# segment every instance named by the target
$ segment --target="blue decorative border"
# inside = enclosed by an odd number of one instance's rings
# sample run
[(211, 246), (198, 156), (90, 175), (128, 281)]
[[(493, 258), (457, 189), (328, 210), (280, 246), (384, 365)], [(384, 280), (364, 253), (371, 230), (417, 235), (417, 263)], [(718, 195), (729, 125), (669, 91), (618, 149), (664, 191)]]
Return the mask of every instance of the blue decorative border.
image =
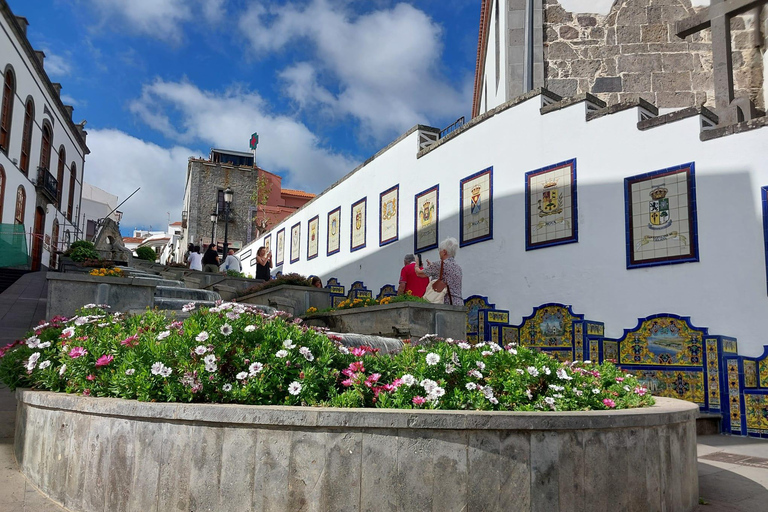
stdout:
[(277, 252), (277, 246), (278, 246), (281, 233), (283, 238), (283, 246), (282, 253), (283, 259), (279, 261), (275, 261), (275, 266), (279, 266), (284, 264), (285, 258), (285, 228), (281, 228), (276, 234), (275, 243), (276, 254)]
[[(578, 243), (578, 213), (577, 190), (576, 157), (569, 160), (535, 170), (526, 172), (525, 177), (525, 189), (526, 251), (559, 245), (574, 243)], [(531, 243), (531, 199), (530, 182), (532, 177), (568, 166), (571, 168), (571, 211), (572, 235), (564, 238), (550, 240), (538, 243)]]
[[(311, 260), (317, 257), (319, 253), (319, 215), (315, 215), (315, 216), (308, 220), (307, 237), (307, 261)], [(317, 223), (318, 240), (316, 248), (316, 251), (314, 255), (310, 255), (310, 247), (311, 225), (313, 221)]]
[[(398, 184), (380, 193), (379, 208), (379, 246), (381, 247), (397, 241), (399, 238), (399, 215), (400, 211), (399, 190), (399, 184)], [(384, 196), (394, 191), (396, 191), (396, 232), (394, 236), (386, 240), (382, 240), (382, 226), (383, 222), (382, 213), (382, 203)]]
[[(327, 217), (327, 231), (326, 244), (327, 256), (330, 256), (339, 252), (340, 252), (341, 240), (340, 234), (341, 222), (341, 206), (339, 206), (328, 212)], [(339, 232), (338, 240), (339, 240), (338, 246), (335, 250), (331, 251), (329, 247), (330, 237), (330, 220), (333, 213), (338, 211), (339, 214), (337, 228)]]
[(252, 249), (250, 249), (248, 250), (238, 257), (241, 260), (245, 260), (249, 258), (252, 254)]
[[(438, 184), (418, 193), (414, 197), (414, 253), (417, 254), (429, 250), (437, 248), (439, 244), (439, 184)], [(418, 245), (418, 241), (419, 237), (418, 232), (418, 199), (425, 195), (433, 191), (435, 191), (436, 198), (435, 205), (435, 243), (420, 247)]]
[[(466, 177), (460, 181), (460, 201), (459, 205), (460, 217), (459, 221), (460, 235), (460, 247), (468, 246), (477, 243), (493, 239), (493, 168), (492, 166)], [(485, 174), (489, 174), (489, 230), (488, 234), (469, 240), (464, 240), (464, 210), (463, 206), (464, 192), (464, 183), (475, 179)]]
[[(625, 178), (625, 210), (626, 260), (627, 269), (683, 263), (699, 261), (697, 212), (695, 176), (695, 162), (689, 163), (630, 177)], [(632, 212), (631, 185), (641, 181), (645, 181), (662, 176), (676, 174), (682, 172), (688, 173), (687, 183), (688, 187), (688, 218), (690, 238), (690, 249), (689, 254), (677, 256), (657, 258), (638, 262), (633, 262), (634, 247), (635, 241), (632, 234)]]
[[(367, 244), (367, 196), (351, 204), (350, 227), (350, 252), (352, 252), (365, 248)], [(364, 234), (363, 239), (364, 239), (362, 244), (356, 247), (353, 245), (354, 223), (354, 211), (356, 206), (360, 204), (360, 203), (364, 203), (364, 213), (365, 221), (362, 226)]]
[(267, 248), (267, 241), (269, 241), (269, 245), (267, 251), (268, 252), (272, 250), (273, 248), (271, 242), (272, 235), (271, 234), (266, 235), (262, 240), (261, 246)]
[[(291, 265), (292, 264), (300, 260), (300, 228), (301, 222), (297, 222), (297, 223), (291, 226), (291, 245), (290, 243), (291, 248), (289, 257)], [(298, 225), (298, 235), (296, 238), (298, 244), (299, 244), (297, 252), (298, 255), (296, 259), (293, 258), (293, 243), (294, 239), (293, 234), (294, 230)]]
[(764, 241), (765, 249), (766, 271), (766, 282), (768, 286), (768, 186), (761, 187), (761, 195), (763, 210), (763, 219)]

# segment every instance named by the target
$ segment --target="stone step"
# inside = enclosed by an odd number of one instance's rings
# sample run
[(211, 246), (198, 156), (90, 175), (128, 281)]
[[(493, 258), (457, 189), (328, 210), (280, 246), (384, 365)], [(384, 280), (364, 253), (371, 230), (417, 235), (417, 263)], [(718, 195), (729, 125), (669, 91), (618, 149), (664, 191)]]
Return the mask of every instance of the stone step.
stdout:
[(135, 281), (142, 282), (150, 283), (159, 286), (179, 288), (186, 289), (186, 284), (182, 281), (164, 279), (157, 276), (133, 276)]
[[(215, 306), (215, 300), (193, 300), (181, 298), (155, 297), (155, 308), (162, 310), (175, 310), (180, 311), (182, 307), (191, 302), (196, 303), (196, 309), (202, 307), (210, 308)], [(217, 296), (218, 301), (218, 293)]]
[(213, 301), (220, 300), (221, 296), (216, 292), (208, 290), (190, 289), (173, 286), (161, 286), (163, 285), (155, 287), (155, 298), (169, 298), (182, 300), (186, 300), (187, 302), (196, 301)]
[(342, 333), (328, 332), (328, 334), (340, 337), (340, 342), (347, 348), (363, 346), (378, 349), (380, 354), (399, 353), (403, 347), (403, 343), (400, 339), (369, 335), (365, 335), (350, 333)]

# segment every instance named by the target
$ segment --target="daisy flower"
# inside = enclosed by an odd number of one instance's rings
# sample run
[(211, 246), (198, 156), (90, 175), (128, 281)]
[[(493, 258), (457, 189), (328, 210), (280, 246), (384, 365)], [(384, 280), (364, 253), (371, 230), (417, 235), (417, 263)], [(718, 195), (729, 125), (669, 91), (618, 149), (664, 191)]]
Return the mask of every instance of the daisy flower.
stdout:
[(288, 390), (290, 394), (295, 396), (299, 394), (300, 393), (302, 389), (302, 385), (298, 381), (294, 381), (289, 385)]

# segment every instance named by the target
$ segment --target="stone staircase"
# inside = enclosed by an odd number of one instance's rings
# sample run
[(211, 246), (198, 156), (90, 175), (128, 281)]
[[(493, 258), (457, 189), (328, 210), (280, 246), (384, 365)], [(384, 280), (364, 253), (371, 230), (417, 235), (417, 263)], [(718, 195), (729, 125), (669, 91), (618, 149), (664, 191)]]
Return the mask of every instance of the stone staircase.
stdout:
[(4, 268), (0, 268), (0, 293), (4, 292), (7, 289), (12, 285), (22, 276), (32, 271), (29, 270), (19, 269)]
[(198, 307), (214, 307), (217, 300), (221, 300), (221, 296), (216, 292), (207, 290), (187, 288), (183, 281), (165, 279), (157, 274), (133, 267), (118, 267), (136, 280), (144, 281), (155, 285), (154, 307), (160, 310), (181, 312), (183, 306), (193, 302)]

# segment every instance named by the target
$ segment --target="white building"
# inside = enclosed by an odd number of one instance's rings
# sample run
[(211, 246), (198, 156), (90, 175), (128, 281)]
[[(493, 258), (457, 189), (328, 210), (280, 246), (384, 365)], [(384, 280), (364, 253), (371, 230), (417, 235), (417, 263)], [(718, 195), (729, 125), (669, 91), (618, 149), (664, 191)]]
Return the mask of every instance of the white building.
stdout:
[(86, 182), (83, 185), (79, 227), (85, 239), (91, 241), (95, 236), (97, 231), (99, 220), (108, 216), (119, 223), (119, 212), (115, 211), (118, 203), (118, 196), (109, 193)]
[(0, 105), (0, 218), (4, 260), (8, 261), (8, 255), (19, 251), (21, 236), (12, 234), (24, 229), (26, 249), (30, 257), (33, 270), (55, 265), (51, 250), (60, 249), (83, 235), (77, 225), (80, 209), (85, 155), (89, 153), (83, 123), (75, 124), (72, 119), (73, 107), (63, 104), (60, 95), (61, 85), (50, 81), (44, 69), (44, 53), (33, 48), (26, 37), (27, 19), (13, 15), (5, 0), (0, 0), (0, 25), (3, 29), (0, 38), (0, 64), (3, 75), (2, 99)]

